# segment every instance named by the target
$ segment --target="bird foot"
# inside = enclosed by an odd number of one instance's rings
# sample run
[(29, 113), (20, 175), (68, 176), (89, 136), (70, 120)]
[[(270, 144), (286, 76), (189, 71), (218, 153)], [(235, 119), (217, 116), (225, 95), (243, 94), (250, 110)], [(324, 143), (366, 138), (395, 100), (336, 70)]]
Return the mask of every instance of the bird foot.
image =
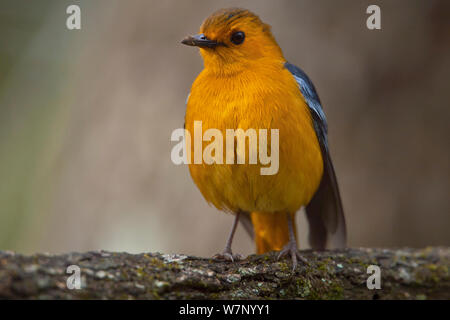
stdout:
[(231, 248), (225, 248), (225, 250), (221, 253), (219, 253), (213, 256), (214, 259), (224, 260), (226, 261), (230, 261), (232, 262), (242, 260), (243, 256), (239, 254), (233, 254)]
[(301, 256), (300, 252), (298, 250), (296, 242), (292, 241), (291, 241), (283, 247), (283, 248), (279, 253), (277, 260), (289, 254), (291, 257), (293, 266), (292, 271), (294, 272), (296, 268), (299, 260), (305, 264), (308, 264), (308, 262), (305, 258)]

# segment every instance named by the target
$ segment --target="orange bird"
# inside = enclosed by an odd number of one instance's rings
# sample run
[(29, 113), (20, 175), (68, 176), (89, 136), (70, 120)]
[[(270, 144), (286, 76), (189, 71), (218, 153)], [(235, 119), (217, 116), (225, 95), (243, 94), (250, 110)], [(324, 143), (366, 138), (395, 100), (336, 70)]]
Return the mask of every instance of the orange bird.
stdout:
[[(279, 138), (278, 149), (278, 171), (274, 174), (262, 175), (260, 169), (268, 166), (261, 163), (249, 163), (249, 154), (244, 153), (245, 163), (219, 163), (215, 150), (213, 163), (192, 161), (192, 156), (195, 152), (193, 143), (187, 145), (190, 175), (206, 200), (218, 209), (235, 214), (235, 219), (224, 250), (219, 256), (232, 261), (240, 256), (232, 253), (231, 246), (236, 227), (239, 221), (254, 239), (257, 253), (275, 250), (280, 251), (279, 257), (290, 255), (295, 269), (298, 259), (303, 260), (297, 248), (295, 214), (301, 207), (305, 207), (309, 228), (309, 241), (313, 249), (323, 249), (327, 246), (345, 247), (346, 239), (345, 220), (336, 178), (328, 147), (326, 119), (318, 95), (312, 82), (301, 69), (287, 62), (271, 31), (270, 26), (262, 22), (258, 16), (245, 9), (233, 8), (219, 10), (206, 19), (201, 26), (200, 34), (183, 39), (182, 44), (199, 47), (204, 63), (204, 68), (193, 83), (187, 102), (185, 125), (187, 132), (194, 133), (195, 122), (201, 121), (202, 132), (215, 128), (226, 137), (228, 129), (256, 130), (261, 137), (261, 129), (271, 130), (278, 129)], [(226, 157), (242, 156), (242, 150), (236, 147), (232, 140), (234, 149)], [(246, 135), (244, 139), (245, 146), (250, 148), (250, 137)], [(268, 141), (269, 147), (275, 142), (272, 137)], [(201, 151), (205, 151), (207, 144), (202, 144)]]

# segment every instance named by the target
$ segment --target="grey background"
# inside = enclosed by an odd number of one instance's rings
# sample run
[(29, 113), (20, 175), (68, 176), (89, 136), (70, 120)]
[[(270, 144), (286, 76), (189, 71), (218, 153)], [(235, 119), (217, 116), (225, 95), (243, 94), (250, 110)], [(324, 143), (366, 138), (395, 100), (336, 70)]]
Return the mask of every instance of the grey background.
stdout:
[[(56, 252), (101, 249), (136, 252), (148, 251), (177, 252), (208, 256), (222, 250), (233, 218), (208, 206), (190, 178), (187, 167), (174, 165), (170, 159), (172, 130), (183, 126), (186, 98), (192, 82), (203, 66), (197, 50), (179, 44), (183, 37), (197, 32), (203, 19), (221, 7), (238, 6), (252, 10), (270, 25), (288, 60), (304, 69), (315, 83), (328, 118), (330, 143), (348, 221), (350, 246), (405, 246), (450, 245), (449, 188), (449, 132), (450, 10), (448, 1), (168, 1), (3, 1), (0, 6), (0, 248), (27, 253), (39, 251)], [(70, 31), (65, 28), (66, 6), (79, 3), (82, 13), (82, 30)], [(368, 4), (379, 4), (382, 11), (382, 31), (370, 31), (365, 27)], [(234, 249), (246, 254), (253, 252), (253, 246), (242, 229), (238, 229)], [(299, 214), (300, 247), (307, 248), (304, 216)]]

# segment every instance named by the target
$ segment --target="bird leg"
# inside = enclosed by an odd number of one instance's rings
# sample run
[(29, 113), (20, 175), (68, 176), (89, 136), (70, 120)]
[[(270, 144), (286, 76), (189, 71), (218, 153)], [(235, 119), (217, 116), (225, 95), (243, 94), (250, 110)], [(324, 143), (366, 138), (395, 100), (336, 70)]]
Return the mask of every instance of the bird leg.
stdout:
[(224, 251), (220, 254), (217, 254), (212, 258), (221, 259), (234, 262), (235, 260), (239, 260), (243, 257), (239, 254), (233, 254), (231, 248), (233, 238), (239, 221), (239, 218), (240, 212), (237, 212), (237, 213), (234, 220), (231, 231), (228, 237)]
[(290, 254), (292, 261), (293, 267), (292, 271), (296, 271), (295, 270), (297, 266), (297, 261), (299, 260), (306, 264), (308, 264), (307, 260), (301, 256), (298, 250), (296, 238), (294, 232), (293, 223), (293, 219), (291, 215), (286, 216), (288, 220), (289, 236), (289, 241), (283, 248), (279, 253), (277, 260), (281, 259), (280, 258)]

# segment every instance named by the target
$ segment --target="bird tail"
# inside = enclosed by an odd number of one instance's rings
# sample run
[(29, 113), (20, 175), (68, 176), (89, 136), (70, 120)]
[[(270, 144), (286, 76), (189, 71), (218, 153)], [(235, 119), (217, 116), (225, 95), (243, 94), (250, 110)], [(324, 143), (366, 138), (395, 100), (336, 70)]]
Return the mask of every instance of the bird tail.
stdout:
[(309, 225), (309, 242), (313, 250), (323, 250), (328, 247), (335, 248), (346, 248), (346, 226), (343, 208), (334, 168), (330, 157), (327, 152), (324, 161), (324, 173), (318, 190), (311, 201), (306, 208), (306, 214)]
[[(253, 226), (255, 245), (256, 243), (256, 253), (261, 254), (270, 251), (278, 251), (282, 249), (284, 245), (288, 243), (289, 239), (288, 218), (288, 213), (275, 213), (253, 212), (250, 215)], [(296, 238), (296, 229), (294, 224), (294, 231)]]

